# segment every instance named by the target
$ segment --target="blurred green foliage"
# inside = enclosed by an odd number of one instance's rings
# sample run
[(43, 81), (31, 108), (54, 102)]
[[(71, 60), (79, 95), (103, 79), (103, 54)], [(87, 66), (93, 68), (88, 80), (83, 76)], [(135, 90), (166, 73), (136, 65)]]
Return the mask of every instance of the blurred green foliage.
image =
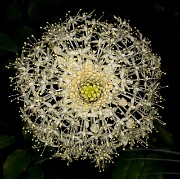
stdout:
[(15, 42), (16, 41), (13, 41), (8, 35), (1, 33), (0, 34), (0, 50), (1, 52), (6, 51), (7, 51), (15, 53), (17, 52), (17, 46)]
[[(179, 163), (172, 160), (176, 159), (180, 161), (178, 143), (179, 136), (177, 131), (178, 127), (172, 121), (176, 121), (177, 115), (173, 112), (178, 110), (174, 105), (171, 109), (171, 104), (174, 104), (173, 96), (165, 95), (169, 101), (169, 108), (165, 108), (168, 112), (163, 114), (163, 120), (167, 121), (167, 126), (163, 126), (157, 123), (156, 127), (159, 133), (154, 132), (150, 137), (150, 148), (155, 150), (147, 150), (143, 148), (139, 150), (123, 151), (119, 151), (119, 157), (115, 159), (115, 164), (107, 164), (105, 171), (100, 173), (89, 161), (77, 161), (66, 167), (66, 162), (59, 159), (48, 159), (49, 155), (48, 149), (44, 153), (43, 157), (40, 157), (40, 153), (31, 148), (32, 143), (31, 136), (26, 136), (21, 132), (22, 126), (21, 120), (18, 113), (18, 105), (15, 103), (10, 104), (10, 100), (8, 96), (13, 94), (9, 85), (8, 77), (12, 75), (13, 71), (4, 68), (9, 62), (13, 62), (21, 50), (24, 42), (27, 38), (33, 34), (38, 38), (42, 32), (38, 27), (45, 26), (47, 20), (51, 23), (58, 21), (59, 18), (64, 17), (66, 12), (70, 9), (75, 15), (80, 8), (86, 11), (91, 12), (94, 8), (100, 15), (104, 10), (109, 17), (115, 14), (131, 20), (132, 24), (137, 26), (143, 33), (151, 38), (155, 49), (164, 59), (164, 71), (171, 73), (170, 79), (165, 79), (165, 85), (167, 81), (173, 87), (169, 94), (175, 93), (173, 90), (177, 88), (173, 85), (177, 82), (174, 77), (176, 76), (176, 60), (175, 62), (177, 52), (180, 46), (178, 39), (180, 40), (180, 11), (175, 0), (169, 1), (151, 0), (137, 1), (125, 0), (119, 1), (113, 0), (109, 2), (100, 1), (64, 0), (11, 0), (7, 1), (3, 0), (1, 3), (0, 16), (1, 23), (0, 34), (0, 90), (1, 106), (0, 131), (0, 178), (7, 179), (87, 179), (91, 178), (104, 179), (158, 179), (179, 178), (180, 172), (174, 168), (180, 168)], [(174, 150), (178, 153), (169, 152)], [(165, 101), (164, 105), (168, 105)]]
[(30, 163), (31, 156), (30, 155), (26, 150), (20, 149), (18, 149), (14, 151), (9, 155), (8, 156), (5, 162), (4, 161), (3, 170), (3, 178), (6, 179), (16, 179), (19, 175), (20, 174), (25, 171), (28, 167), (28, 166)]
[[(113, 173), (113, 177), (112, 179), (122, 178), (125, 179), (131, 179), (129, 178), (138, 179), (152, 179), (150, 178), (157, 179), (163, 179), (163, 173), (165, 169), (165, 164), (161, 162), (158, 161), (159, 157), (163, 157), (162, 156), (155, 154), (148, 154), (145, 158), (140, 150), (138, 153), (137, 151), (134, 151), (127, 153), (121, 157), (120, 156), (116, 164), (117, 167)], [(154, 159), (156, 160), (151, 160)], [(158, 164), (158, 168), (157, 166)]]
[(3, 135), (1, 136), (0, 137), (0, 149), (2, 149), (10, 145), (15, 142), (16, 138), (15, 136), (11, 136)]

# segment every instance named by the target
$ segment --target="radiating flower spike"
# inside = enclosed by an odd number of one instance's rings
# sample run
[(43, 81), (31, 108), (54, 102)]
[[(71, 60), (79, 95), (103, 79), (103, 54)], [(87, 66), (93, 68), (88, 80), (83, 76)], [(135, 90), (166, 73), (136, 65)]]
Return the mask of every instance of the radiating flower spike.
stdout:
[(70, 162), (77, 159), (89, 159), (95, 162), (97, 167), (104, 168), (105, 161), (113, 161), (113, 156), (118, 155), (117, 148), (132, 148), (140, 144), (147, 147), (147, 139), (154, 128), (153, 121), (159, 118), (158, 110), (161, 97), (159, 93), (160, 81), (162, 74), (160, 57), (152, 53), (149, 41), (143, 37), (139, 31), (130, 27), (128, 22), (114, 15), (115, 23), (109, 23), (100, 19), (96, 20), (94, 17), (94, 12), (88, 14), (79, 11), (76, 16), (67, 15), (66, 20), (55, 24), (48, 24), (45, 28), (45, 32), (40, 40), (33, 40), (34, 42), (25, 43), (21, 56), (17, 58), (14, 66), (17, 70), (16, 74), (12, 81), (15, 83), (15, 90), (21, 95), (20, 100), (22, 105), (20, 110), (22, 119), (26, 124), (26, 131), (33, 134), (35, 143), (35, 147), (51, 147), (55, 152), (52, 157), (59, 157)]

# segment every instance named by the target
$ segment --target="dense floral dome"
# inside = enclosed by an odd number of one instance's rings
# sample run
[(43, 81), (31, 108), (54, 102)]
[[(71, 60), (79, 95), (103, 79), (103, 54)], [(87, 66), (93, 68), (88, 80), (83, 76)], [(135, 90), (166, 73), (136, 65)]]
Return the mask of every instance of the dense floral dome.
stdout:
[(11, 79), (15, 84), (15, 89), (20, 95), (19, 100), (24, 103), (20, 110), (22, 118), (26, 125), (26, 131), (32, 133), (35, 141), (35, 147), (52, 147), (55, 154), (51, 157), (59, 157), (70, 162), (76, 159), (84, 159), (88, 158), (95, 162), (97, 166), (104, 168), (104, 163), (112, 160), (113, 156), (118, 155), (117, 149), (122, 147), (122, 149), (129, 148), (140, 145), (147, 147), (147, 140), (154, 127), (153, 120), (159, 120), (158, 108), (158, 104), (161, 99), (159, 92), (160, 85), (159, 80), (162, 74), (160, 67), (160, 57), (152, 53), (149, 41), (143, 37), (139, 31), (130, 27), (128, 22), (118, 17), (114, 17), (116, 23), (110, 23), (106, 21), (97, 20), (93, 17), (93, 13), (83, 13), (79, 12), (76, 16), (67, 16), (66, 20), (45, 27), (46, 31), (41, 38), (33, 43), (25, 43), (21, 57), (17, 58), (14, 66), (17, 70), (16, 75)]

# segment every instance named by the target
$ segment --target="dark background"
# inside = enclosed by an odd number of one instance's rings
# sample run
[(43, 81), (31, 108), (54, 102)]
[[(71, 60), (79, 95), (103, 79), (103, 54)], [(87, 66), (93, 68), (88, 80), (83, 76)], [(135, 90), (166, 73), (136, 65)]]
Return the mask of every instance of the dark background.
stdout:
[[(88, 179), (92, 178), (96, 179), (123, 179), (150, 178), (156, 179), (180, 178), (180, 155), (179, 138), (180, 134), (179, 115), (179, 87), (180, 33), (180, 7), (177, 0), (111, 0), (107, 1), (97, 0), (6, 0), (0, 0), (0, 178), (6, 179), (23, 178), (68, 179)], [(52, 23), (57, 22), (59, 18), (65, 19), (65, 15), (69, 10), (71, 15), (74, 15), (81, 9), (86, 12), (90, 12), (94, 10), (98, 18), (105, 12), (104, 20), (112, 20), (113, 15), (119, 16), (123, 19), (130, 20), (130, 25), (140, 30), (144, 36), (151, 40), (153, 52), (158, 54), (162, 59), (162, 70), (168, 74), (163, 76), (161, 82), (162, 86), (170, 86), (161, 90), (162, 96), (166, 99), (162, 104), (165, 108), (159, 111), (163, 119), (167, 124), (167, 126), (163, 126), (158, 123), (155, 124), (159, 132), (151, 134), (149, 142), (150, 144), (149, 150), (142, 147), (140, 150), (126, 151), (119, 150), (120, 156), (114, 159), (115, 163), (106, 165), (105, 172), (99, 172), (89, 160), (83, 161), (76, 161), (67, 166), (65, 161), (59, 159), (45, 160), (48, 156), (48, 152), (41, 157), (39, 152), (31, 148), (31, 136), (24, 135), (22, 130), (23, 124), (19, 116), (19, 106), (16, 101), (11, 103), (8, 96), (13, 94), (9, 81), (9, 77), (14, 75), (14, 70), (8, 70), (5, 66), (14, 61), (17, 55), (20, 54), (23, 43), (32, 33), (38, 39), (44, 31), (40, 27), (46, 26), (46, 22)], [(132, 159), (137, 157), (138, 160)]]

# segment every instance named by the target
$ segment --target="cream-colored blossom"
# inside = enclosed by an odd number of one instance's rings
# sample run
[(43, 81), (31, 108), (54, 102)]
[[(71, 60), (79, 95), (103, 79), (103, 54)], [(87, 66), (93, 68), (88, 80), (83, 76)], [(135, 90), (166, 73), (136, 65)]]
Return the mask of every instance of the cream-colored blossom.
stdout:
[(16, 76), (11, 80), (15, 82), (15, 88), (21, 95), (18, 99), (22, 101), (21, 114), (23, 120), (26, 124), (26, 132), (32, 132), (35, 139), (35, 147), (44, 145), (44, 147), (52, 147), (55, 152), (52, 157), (60, 157), (65, 160), (72, 161), (79, 158), (84, 159), (89, 158), (97, 163), (95, 165), (103, 168), (106, 161), (111, 161), (114, 155), (118, 155), (117, 148), (131, 148), (139, 143), (146, 146), (149, 133), (154, 129), (153, 121), (159, 118), (158, 110), (156, 105), (161, 99), (158, 91), (160, 87), (159, 80), (162, 74), (160, 67), (160, 57), (152, 53), (148, 40), (144, 38), (140, 32), (131, 28), (127, 22), (118, 17), (114, 17), (116, 22), (112, 23), (94, 19), (91, 14), (83, 13), (78, 13), (75, 17), (70, 16), (64, 21), (53, 25), (49, 25), (44, 29), (46, 30), (41, 39), (32, 44), (26, 43), (23, 49), (21, 57), (18, 57), (14, 65), (17, 70)]

